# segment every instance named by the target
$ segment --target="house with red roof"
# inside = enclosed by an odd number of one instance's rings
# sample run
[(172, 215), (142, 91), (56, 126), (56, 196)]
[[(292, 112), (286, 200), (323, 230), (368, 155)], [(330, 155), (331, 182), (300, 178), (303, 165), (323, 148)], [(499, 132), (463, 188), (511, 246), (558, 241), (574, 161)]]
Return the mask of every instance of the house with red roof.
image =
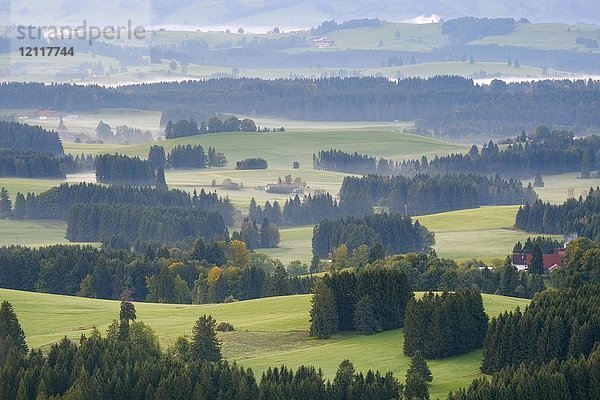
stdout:
[[(563, 263), (563, 259), (565, 252), (565, 248), (558, 248), (560, 249), (555, 249), (553, 254), (543, 254), (543, 266), (546, 271), (551, 271), (556, 269), (562, 267)], [(532, 260), (532, 254), (526, 253), (516, 253), (512, 255), (512, 264), (520, 271), (528, 269), (531, 264)]]

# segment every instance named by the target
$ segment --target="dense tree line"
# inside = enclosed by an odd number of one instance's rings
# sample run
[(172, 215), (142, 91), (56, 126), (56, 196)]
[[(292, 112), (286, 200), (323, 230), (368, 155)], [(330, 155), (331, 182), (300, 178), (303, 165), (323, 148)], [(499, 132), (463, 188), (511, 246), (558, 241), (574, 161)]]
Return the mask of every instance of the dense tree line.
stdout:
[(268, 165), (267, 161), (261, 158), (248, 158), (243, 160), (236, 162), (236, 169), (241, 170), (250, 170), (267, 169)]
[(377, 243), (381, 244), (389, 254), (413, 252), (429, 251), (434, 243), (434, 235), (416, 221), (413, 223), (411, 218), (392, 214), (379, 214), (360, 217), (346, 217), (335, 220), (323, 220), (314, 228), (312, 242), (313, 258), (326, 258), (332, 250), (342, 244), (346, 245), (349, 252), (361, 245), (373, 246)]
[(193, 146), (188, 144), (189, 145), (179, 145), (173, 148), (169, 154), (167, 160), (167, 165), (172, 168), (208, 168), (208, 159), (202, 146), (198, 145)]
[(353, 207), (358, 211), (368, 212), (374, 206), (387, 206), (391, 212), (413, 215), (421, 215), (461, 209), (474, 208), (487, 205), (500, 205), (519, 204), (535, 201), (538, 197), (531, 186), (524, 188), (521, 182), (513, 179), (506, 181), (497, 176), (492, 178), (476, 175), (451, 174), (445, 175), (439, 175), (419, 174), (411, 178), (400, 176), (387, 177), (379, 175), (372, 175), (360, 177), (345, 176), (340, 193), (340, 207), (351, 212)]
[(362, 19), (354, 19), (338, 23), (334, 20), (322, 22), (317, 28), (312, 28), (310, 33), (314, 36), (321, 35), (326, 35), (331, 32), (338, 30), (345, 29), (353, 29), (361, 27), (376, 27), (380, 26), (382, 21), (377, 18), (366, 18)]
[[(191, 340), (180, 338), (176, 345), (189, 342), (189, 351), (182, 351), (182, 346), (176, 347), (171, 354), (162, 352), (157, 337), (149, 326), (138, 320), (132, 304), (123, 301), (118, 321), (114, 320), (103, 338), (97, 330), (75, 342), (65, 338), (50, 347), (46, 355), (37, 349), (27, 354), (26, 342), (24, 348), (12, 343), (9, 348), (0, 347), (8, 356), (0, 361), (0, 396), (5, 399), (22, 398), (88, 399), (107, 398), (184, 400), (201, 398), (206, 400), (235, 399), (255, 400), (281, 398), (304, 398), (328, 400), (343, 398), (368, 398), (386, 400), (400, 399), (403, 388), (390, 372), (384, 375), (378, 372), (356, 373), (350, 361), (342, 363), (333, 381), (325, 380), (322, 372), (314, 367), (300, 366), (296, 372), (284, 366), (267, 369), (259, 379), (251, 370), (221, 360), (219, 341), (214, 330), (215, 320), (209, 316), (201, 316), (194, 327)], [(4, 320), (22, 334), (22, 329), (10, 304), (5, 304), (0, 315), (0, 327), (4, 327)], [(26, 339), (12, 330), (6, 333), (0, 328), (0, 342), (5, 343), (17, 342), (13, 337)]]
[(482, 371), (486, 373), (496, 372), (508, 366), (516, 367), (522, 363), (534, 362), (538, 364), (547, 363), (555, 359), (564, 360), (568, 357), (588, 356), (592, 351), (595, 342), (600, 342), (600, 290), (598, 286), (586, 285), (580, 287), (545, 291), (537, 295), (529, 306), (523, 311), (506, 312), (491, 320), (485, 341)]
[(58, 133), (54, 131), (49, 131), (37, 126), (28, 125), (16, 122), (0, 121), (0, 149), (11, 149), (23, 151), (30, 151), (49, 153), (56, 156), (60, 156), (64, 154), (64, 150)]
[(206, 240), (228, 237), (227, 229), (222, 217), (217, 212), (198, 209), (171, 207), (153, 207), (107, 204), (75, 204), (70, 208), (67, 220), (67, 228), (66, 237), (72, 242), (105, 242), (112, 238), (117, 238), (126, 246), (132, 246), (140, 242), (176, 242), (191, 238), (201, 237)]
[(65, 179), (66, 175), (66, 168), (65, 164), (61, 162), (61, 158), (56, 157), (49, 153), (27, 150), (27, 151), (8, 149), (0, 149), (0, 177), (37, 178)]
[[(545, 287), (542, 276), (525, 271), (519, 272), (508, 257), (503, 264), (489, 267), (483, 263), (472, 260), (459, 265), (455, 260), (440, 258), (433, 252), (431, 253), (411, 253), (404, 255), (395, 255), (385, 258), (385, 253), (376, 257), (372, 257), (369, 262), (383, 267), (397, 269), (405, 273), (409, 278), (411, 285), (415, 291), (455, 291), (461, 289), (477, 288), (481, 293), (497, 294), (512, 297), (531, 298), (536, 293), (543, 291)], [(348, 268), (352, 264), (361, 264), (351, 259), (361, 254), (349, 258)]]
[(95, 162), (96, 170), (96, 180), (101, 183), (120, 184), (145, 185), (150, 185), (154, 184), (156, 179), (155, 172), (150, 164), (147, 160), (142, 160), (137, 157), (132, 157), (116, 154), (112, 155), (107, 154), (98, 156)]
[(200, 145), (191, 145), (178, 145), (172, 149), (170, 153), (166, 154), (162, 146), (155, 145), (150, 147), (148, 158), (151, 166), (156, 170), (160, 168), (206, 168), (213, 167), (218, 168), (225, 167), (228, 162), (224, 154), (216, 151), (213, 147), (208, 147), (208, 153), (205, 153), (204, 148)]
[(369, 334), (381, 331), (399, 328), (403, 326), (406, 307), (413, 295), (407, 276), (400, 271), (382, 268), (367, 268), (363, 270), (327, 275), (316, 286), (313, 298), (311, 312), (311, 335), (321, 338), (326, 338), (337, 331), (352, 331), (357, 330), (365, 334)]
[(254, 198), (251, 199), (249, 206), (249, 219), (256, 221), (261, 221), (265, 218), (279, 226), (292, 226), (312, 224), (316, 224), (325, 219), (334, 219), (347, 214), (346, 211), (341, 209), (335, 199), (328, 193), (323, 194), (307, 195), (301, 198), (298, 194), (286, 200), (282, 208), (276, 199), (272, 204), (267, 200), (263, 206), (257, 204)]
[(404, 355), (413, 356), (418, 350), (425, 358), (444, 358), (464, 353), (482, 346), (486, 334), (488, 323), (488, 318), (485, 312), (481, 295), (479, 291), (475, 289), (469, 290), (459, 290), (453, 293), (444, 292), (440, 295), (429, 292), (419, 300), (412, 299), (406, 307), (404, 333)]
[(564, 361), (553, 360), (546, 363), (533, 362), (507, 367), (496, 373), (491, 378), (485, 377), (474, 380), (469, 387), (450, 394), (448, 400), (493, 400), (501, 398), (510, 398), (516, 400), (564, 399), (585, 400), (600, 398), (600, 354), (600, 347), (596, 346), (595, 350), (587, 357), (581, 356), (570, 356)]
[(260, 226), (257, 225), (256, 220), (249, 220), (247, 217), (242, 224), (239, 232), (235, 231), (232, 235), (232, 240), (240, 240), (246, 243), (249, 249), (253, 250), (259, 248), (273, 248), (277, 247), (280, 241), (280, 234), (277, 225), (269, 222), (267, 218), (264, 218)]
[(64, 179), (67, 173), (78, 173), (86, 171), (90, 171), (94, 169), (95, 157), (88, 155), (73, 155), (55, 156), (50, 153), (28, 150), (0, 149), (0, 176), (10, 177), (33, 178), (41, 178)]
[(587, 238), (581, 238), (571, 241), (567, 246), (563, 260), (563, 267), (551, 273), (550, 277), (553, 284), (558, 287), (563, 288), (576, 287), (585, 284), (600, 284), (600, 247), (597, 242), (594, 242)]
[(290, 275), (282, 264), (263, 255), (250, 252), (244, 243), (234, 240), (228, 243), (224, 241), (205, 242), (198, 238), (187, 251), (179, 247), (175, 252), (164, 246), (146, 245), (140, 253), (106, 247), (99, 249), (89, 246), (67, 246), (59, 245), (34, 249), (18, 246), (0, 247), (0, 288), (106, 299), (119, 299), (125, 292), (135, 301), (170, 303), (210, 303), (303, 293), (310, 293), (313, 280)]
[(529, 237), (527, 239), (523, 244), (519, 240), (513, 248), (513, 253), (522, 253), (529, 254), (533, 253), (535, 247), (538, 246), (543, 254), (554, 254), (555, 250), (563, 247), (563, 241), (554, 239), (551, 237), (538, 236), (533, 238)]
[[(95, 109), (108, 106), (117, 107), (160, 110), (180, 106), (205, 110), (209, 115), (226, 111), (247, 114), (267, 115), (304, 120), (353, 120), (360, 121), (421, 120), (425, 129), (456, 135), (471, 132), (506, 136), (541, 124), (570, 127), (584, 130), (600, 126), (600, 121), (594, 105), (600, 91), (600, 85), (595, 81), (544, 81), (503, 84), (475, 85), (472, 80), (456, 77), (437, 77), (428, 79), (410, 78), (394, 82), (384, 78), (346, 78), (279, 80), (269, 81), (257, 79), (220, 79), (133, 85), (111, 88), (65, 84), (44, 86), (40, 84), (5, 83), (0, 86), (0, 102), (7, 108), (42, 108), (73, 111)], [(469, 54), (470, 50), (458, 49), (452, 54)], [(447, 49), (441, 49), (445, 61), (449, 53)], [(497, 47), (489, 52), (494, 54), (499, 52)], [(498, 132), (496, 126), (506, 127)]]
[(600, 168), (599, 160), (596, 155), (600, 149), (600, 138), (595, 135), (583, 138), (575, 138), (572, 132), (562, 131), (550, 131), (546, 126), (540, 126), (528, 137), (524, 132), (515, 140), (510, 140), (507, 148), (499, 149), (498, 145), (491, 141), (479, 148), (474, 144), (467, 154), (452, 154), (445, 156), (437, 156), (429, 160), (424, 156), (419, 160), (405, 160), (401, 162), (354, 153), (348, 153), (338, 150), (321, 151), (313, 156), (313, 169), (359, 174), (402, 175), (412, 176), (420, 173), (439, 174), (460, 173), (492, 176), (499, 175), (503, 177), (532, 177), (537, 174), (558, 174), (568, 172), (581, 172), (589, 177), (591, 171)]
[(514, 31), (515, 27), (515, 20), (512, 18), (487, 18), (465, 17), (455, 19), (451, 19), (443, 22), (442, 27), (442, 33), (449, 35), (450, 40), (454, 42), (459, 42), (463, 43), (479, 39), (486, 36), (505, 35)]
[[(165, 130), (165, 138), (169, 139), (192, 136), (209, 133), (230, 132), (256, 132), (257, 128), (256, 123), (251, 119), (246, 118), (241, 120), (236, 116), (231, 116), (223, 120), (214, 115), (205, 120), (201, 122), (200, 126), (192, 119), (181, 119), (174, 123), (170, 120), (166, 123)], [(161, 121), (165, 118), (164, 112)]]
[(565, 234), (576, 233), (580, 236), (588, 237), (593, 240), (600, 240), (600, 216), (598, 213), (600, 209), (600, 188), (590, 188), (588, 195), (577, 200), (571, 199), (560, 205), (554, 205), (538, 200), (531, 204), (527, 204), (519, 208), (515, 221), (515, 227), (530, 232), (553, 234)]
[(227, 225), (231, 225), (234, 212), (234, 208), (229, 199), (220, 197), (214, 192), (206, 193), (203, 188), (198, 194), (195, 190), (192, 195), (179, 190), (164, 191), (146, 187), (114, 186), (106, 186), (89, 183), (69, 184), (65, 183), (38, 194), (29, 193), (25, 195), (18, 193), (15, 198), (12, 217), (16, 219), (67, 219), (71, 207), (76, 204), (116, 204), (161, 207), (172, 207), (193, 208), (201, 210), (210, 210), (219, 212)]

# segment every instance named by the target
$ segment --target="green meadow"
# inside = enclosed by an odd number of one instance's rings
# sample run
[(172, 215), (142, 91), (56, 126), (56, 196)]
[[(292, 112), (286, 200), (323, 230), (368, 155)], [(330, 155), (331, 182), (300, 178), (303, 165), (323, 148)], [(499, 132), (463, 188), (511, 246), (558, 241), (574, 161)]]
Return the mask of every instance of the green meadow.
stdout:
[[(135, 303), (138, 318), (154, 329), (163, 347), (168, 348), (178, 336), (191, 334), (191, 329), (196, 319), (203, 314), (213, 315), (217, 321), (226, 321), (235, 325), (236, 331), (220, 334), (224, 356), (254, 370), (258, 375), (269, 366), (276, 366), (283, 363), (294, 368), (303, 364), (316, 365), (322, 369), (326, 377), (331, 378), (342, 360), (349, 358), (358, 370), (378, 369), (382, 371), (392, 371), (402, 381), (410, 360), (402, 355), (403, 337), (401, 330), (388, 331), (371, 336), (364, 336), (353, 334), (339, 334), (328, 340), (316, 340), (308, 336), (310, 299), (309, 294), (262, 299), (226, 304), (200, 305), (173, 305), (142, 303)], [(119, 302), (23, 292), (0, 289), (0, 299), (6, 299), (12, 303), (25, 332), (30, 347), (47, 349), (50, 344), (65, 336), (76, 340), (81, 334), (89, 334), (95, 325), (103, 334), (111, 321), (118, 316)], [(479, 369), (481, 354), (480, 350), (443, 360), (433, 360), (429, 362), (434, 378), (430, 390), (432, 398), (445, 397), (449, 391), (468, 384), (474, 378), (481, 376)], [(529, 300), (492, 295), (483, 295), (486, 312), (491, 316), (529, 304)]]
[[(474, 209), (462, 210), (415, 217), (413, 218), (435, 233), (436, 244), (434, 248), (440, 257), (455, 259), (459, 261), (477, 259), (489, 263), (501, 261), (512, 252), (514, 244), (518, 241), (522, 242), (534, 234), (513, 229), (515, 215), (519, 206), (488, 206)], [(260, 251), (286, 262), (296, 259), (309, 263), (311, 258), (311, 251), (312, 225), (302, 227), (284, 228), (280, 230), (281, 242), (277, 249), (263, 249)], [(552, 236), (560, 240), (562, 236)]]

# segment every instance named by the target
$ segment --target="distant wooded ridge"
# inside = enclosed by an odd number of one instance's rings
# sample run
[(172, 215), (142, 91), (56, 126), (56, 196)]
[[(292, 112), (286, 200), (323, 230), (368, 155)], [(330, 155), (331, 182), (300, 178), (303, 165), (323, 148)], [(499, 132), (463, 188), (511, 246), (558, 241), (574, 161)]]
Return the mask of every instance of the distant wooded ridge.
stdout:
[(37, 83), (0, 83), (0, 101), (6, 109), (37, 108), (70, 111), (88, 111), (104, 107), (145, 109), (166, 111), (173, 108), (195, 109), (200, 109), (209, 114), (235, 113), (245, 115), (269, 115), (274, 117), (316, 121), (378, 121), (415, 120), (418, 132), (454, 137), (481, 134), (506, 137), (542, 125), (566, 127), (582, 133), (600, 127), (600, 116), (597, 112), (597, 100), (600, 96), (600, 81), (544, 81), (508, 84), (497, 79), (489, 85), (476, 85), (473, 80), (454, 76), (443, 76), (428, 79), (410, 78), (395, 82), (382, 78), (346, 78), (269, 80), (253, 79), (221, 79), (132, 85), (115, 88), (62, 84), (49, 86)]

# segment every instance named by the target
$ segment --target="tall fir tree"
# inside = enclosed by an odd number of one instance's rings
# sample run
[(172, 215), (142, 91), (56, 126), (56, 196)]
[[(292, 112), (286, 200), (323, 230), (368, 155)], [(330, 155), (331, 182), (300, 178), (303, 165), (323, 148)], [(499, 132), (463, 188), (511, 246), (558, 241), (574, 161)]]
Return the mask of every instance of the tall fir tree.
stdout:
[(529, 271), (534, 274), (541, 274), (544, 272), (543, 257), (543, 253), (540, 245), (537, 242), (533, 247), (531, 263), (529, 267)]
[(13, 347), (22, 354), (26, 353), (28, 348), (26, 343), (25, 334), (19, 322), (16, 314), (14, 311), (12, 304), (7, 301), (3, 301), (0, 307), (0, 367), (2, 366), (3, 356), (5, 356), (4, 351), (8, 351), (10, 347)]
[(217, 337), (216, 330), (216, 321), (212, 316), (202, 315), (196, 322), (192, 332), (192, 342), (191, 347), (192, 355), (192, 359), (196, 361), (204, 361), (217, 362), (222, 359), (221, 350), (221, 343)]
[(3, 187), (0, 190), (0, 218), (11, 218), (12, 216), (12, 203), (10, 199), (8, 191)]
[(331, 337), (333, 333), (337, 330), (338, 318), (335, 301), (331, 290), (327, 284), (323, 282), (320, 282), (315, 285), (314, 292), (311, 302), (312, 306), (310, 312), (310, 335), (321, 339), (325, 339)]
[(373, 303), (370, 296), (366, 293), (356, 304), (353, 319), (355, 329), (365, 335), (371, 335), (381, 330), (381, 326), (375, 316)]

